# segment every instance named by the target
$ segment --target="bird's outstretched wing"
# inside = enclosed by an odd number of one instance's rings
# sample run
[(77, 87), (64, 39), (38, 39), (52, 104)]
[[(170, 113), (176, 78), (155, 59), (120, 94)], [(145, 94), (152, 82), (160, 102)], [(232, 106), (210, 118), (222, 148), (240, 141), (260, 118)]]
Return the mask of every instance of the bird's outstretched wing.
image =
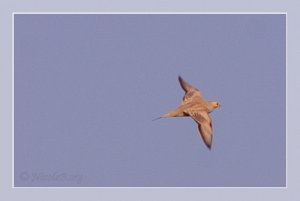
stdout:
[(200, 91), (196, 88), (191, 85), (185, 81), (179, 76), (179, 78), (178, 76), (179, 82), (182, 88), (185, 92), (185, 94), (183, 98), (183, 104), (190, 102), (196, 99), (201, 100), (202, 100), (202, 95)]
[(198, 129), (201, 136), (204, 142), (209, 149), (211, 149), (212, 143), (213, 134), (212, 125), (212, 121), (209, 115), (206, 111), (192, 111), (188, 109), (187, 109), (186, 113), (189, 114), (198, 125)]

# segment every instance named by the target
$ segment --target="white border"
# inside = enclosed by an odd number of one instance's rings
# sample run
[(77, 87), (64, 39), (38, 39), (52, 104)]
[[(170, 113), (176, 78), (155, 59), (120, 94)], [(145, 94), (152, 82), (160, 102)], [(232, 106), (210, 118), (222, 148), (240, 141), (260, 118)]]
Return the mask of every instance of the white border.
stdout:
[(21, 12), (12, 12), (12, 15), (17, 14), (63, 14), (67, 15), (72, 14), (92, 14), (90, 15), (97, 14), (135, 14), (148, 14), (152, 15), (159, 14), (167, 14), (165, 15), (174, 14), (216, 14), (254, 14), (252, 15), (261, 14), (267, 14), (265, 15), (274, 14), (287, 14), (287, 12), (245, 12), (25, 12), (19, 11)]
[(14, 165), (14, 14), (12, 14), (12, 184), (13, 188), (15, 187), (14, 182), (14, 174), (15, 170)]
[(286, 144), (286, 168), (286, 185), (285, 187), (287, 190), (288, 186), (288, 124), (287, 126), (288, 120), (287, 122), (288, 114), (287, 115), (288, 107), (287, 100), (288, 82), (288, 70), (287, 72), (288, 66), (288, 36), (288, 19), (287, 21), (288, 16), (286, 12), (285, 17), (286, 15), (285, 26), (286, 30), (285, 31), (285, 49), (286, 47), (285, 54), (286, 52), (285, 57), (286, 61), (285, 62), (285, 72), (286, 78), (285, 76), (286, 82), (286, 89), (285, 87), (286, 93), (285, 91), (286, 99), (285, 98), (286, 106), (286, 111), (285, 115), (286, 119), (285, 123), (286, 127), (286, 138), (285, 136)]
[[(47, 188), (45, 189), (52, 188), (50, 189), (57, 188), (86, 188), (91, 189), (98, 188), (103, 189), (112, 188), (117, 189), (122, 188), (126, 189), (131, 188), (162, 188), (174, 188), (176, 189), (181, 188), (186, 189), (184, 188), (195, 189), (223, 189), (221, 188), (228, 189), (234, 188), (243, 189), (254, 189), (258, 188), (267, 189), (288, 189), (288, 168), (287, 164), (288, 152), (287, 144), (288, 140), (287, 136), (288, 134), (287, 127), (287, 92), (288, 86), (287, 78), (288, 56), (287, 52), (288, 50), (287, 43), (288, 45), (287, 35), (288, 23), (287, 16), (288, 18), (287, 12), (12, 12), (12, 188), (20, 188), (24, 189), (31, 188)], [(152, 15), (159, 14), (182, 14), (180, 15), (187, 14), (203, 14), (207, 15), (212, 14), (227, 14), (225, 15), (234, 14), (236, 15), (241, 14), (252, 14), (254, 15), (259, 14), (263, 14), (267, 15), (272, 14), (283, 14), (286, 16), (285, 21), (286, 29), (285, 34), (286, 34), (285, 38), (286, 58), (285, 74), (286, 80), (286, 122), (285, 120), (286, 127), (286, 158), (285, 162), (286, 166), (285, 171), (285, 177), (286, 179), (284, 187), (80, 187), (74, 186), (76, 187), (50, 187), (52, 186), (46, 187), (16, 187), (14, 184), (14, 16), (17, 14), (63, 14), (65, 15), (74, 14), (78, 15), (79, 14), (93, 15), (98, 14), (104, 14), (108, 15), (115, 14), (148, 14)]]

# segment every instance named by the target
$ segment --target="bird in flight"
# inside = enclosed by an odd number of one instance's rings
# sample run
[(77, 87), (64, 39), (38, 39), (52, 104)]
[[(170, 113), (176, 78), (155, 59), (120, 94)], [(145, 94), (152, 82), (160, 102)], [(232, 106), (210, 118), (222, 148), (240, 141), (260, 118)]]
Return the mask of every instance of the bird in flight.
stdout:
[(185, 93), (183, 100), (180, 106), (176, 109), (157, 118), (158, 119), (162, 118), (175, 117), (191, 117), (198, 125), (198, 129), (201, 136), (206, 146), (211, 150), (213, 133), (212, 130), (212, 121), (208, 113), (210, 113), (221, 106), (218, 102), (214, 101), (206, 101), (199, 90), (191, 85), (185, 81), (179, 76), (178, 79), (181, 86)]

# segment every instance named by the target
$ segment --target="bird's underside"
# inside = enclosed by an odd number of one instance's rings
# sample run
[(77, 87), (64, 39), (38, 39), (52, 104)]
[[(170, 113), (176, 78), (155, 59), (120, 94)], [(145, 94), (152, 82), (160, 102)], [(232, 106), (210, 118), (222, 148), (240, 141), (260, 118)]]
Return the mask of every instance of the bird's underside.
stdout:
[(181, 104), (178, 108), (173, 111), (172, 111), (161, 116), (161, 118), (174, 117), (180, 117), (189, 116), (197, 123), (199, 132), (201, 137), (208, 148), (211, 149), (212, 143), (212, 121), (209, 115), (209, 113), (213, 111), (214, 107), (211, 107), (210, 103), (204, 100), (202, 95), (200, 91), (188, 83), (186, 82), (179, 76), (179, 81), (182, 88), (185, 92), (182, 103)]

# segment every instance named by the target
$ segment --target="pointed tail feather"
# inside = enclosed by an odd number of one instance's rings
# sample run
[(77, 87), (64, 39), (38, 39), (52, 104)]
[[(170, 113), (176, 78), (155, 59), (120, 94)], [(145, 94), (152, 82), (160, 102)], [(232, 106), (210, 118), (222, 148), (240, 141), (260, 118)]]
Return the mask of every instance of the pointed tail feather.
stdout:
[(152, 120), (153, 121), (154, 121), (162, 118), (163, 117), (158, 117)]
[(152, 120), (153, 121), (163, 118), (174, 117), (176, 116), (176, 113), (172, 111), (172, 112), (167, 113), (163, 115)]
[(165, 114), (152, 120), (153, 121), (157, 120), (162, 118), (173, 117), (171, 114), (172, 112)]
[(183, 112), (181, 108), (178, 108), (173, 111), (167, 113), (163, 115), (152, 120), (153, 121), (163, 118), (174, 117), (182, 117), (186, 116)]

